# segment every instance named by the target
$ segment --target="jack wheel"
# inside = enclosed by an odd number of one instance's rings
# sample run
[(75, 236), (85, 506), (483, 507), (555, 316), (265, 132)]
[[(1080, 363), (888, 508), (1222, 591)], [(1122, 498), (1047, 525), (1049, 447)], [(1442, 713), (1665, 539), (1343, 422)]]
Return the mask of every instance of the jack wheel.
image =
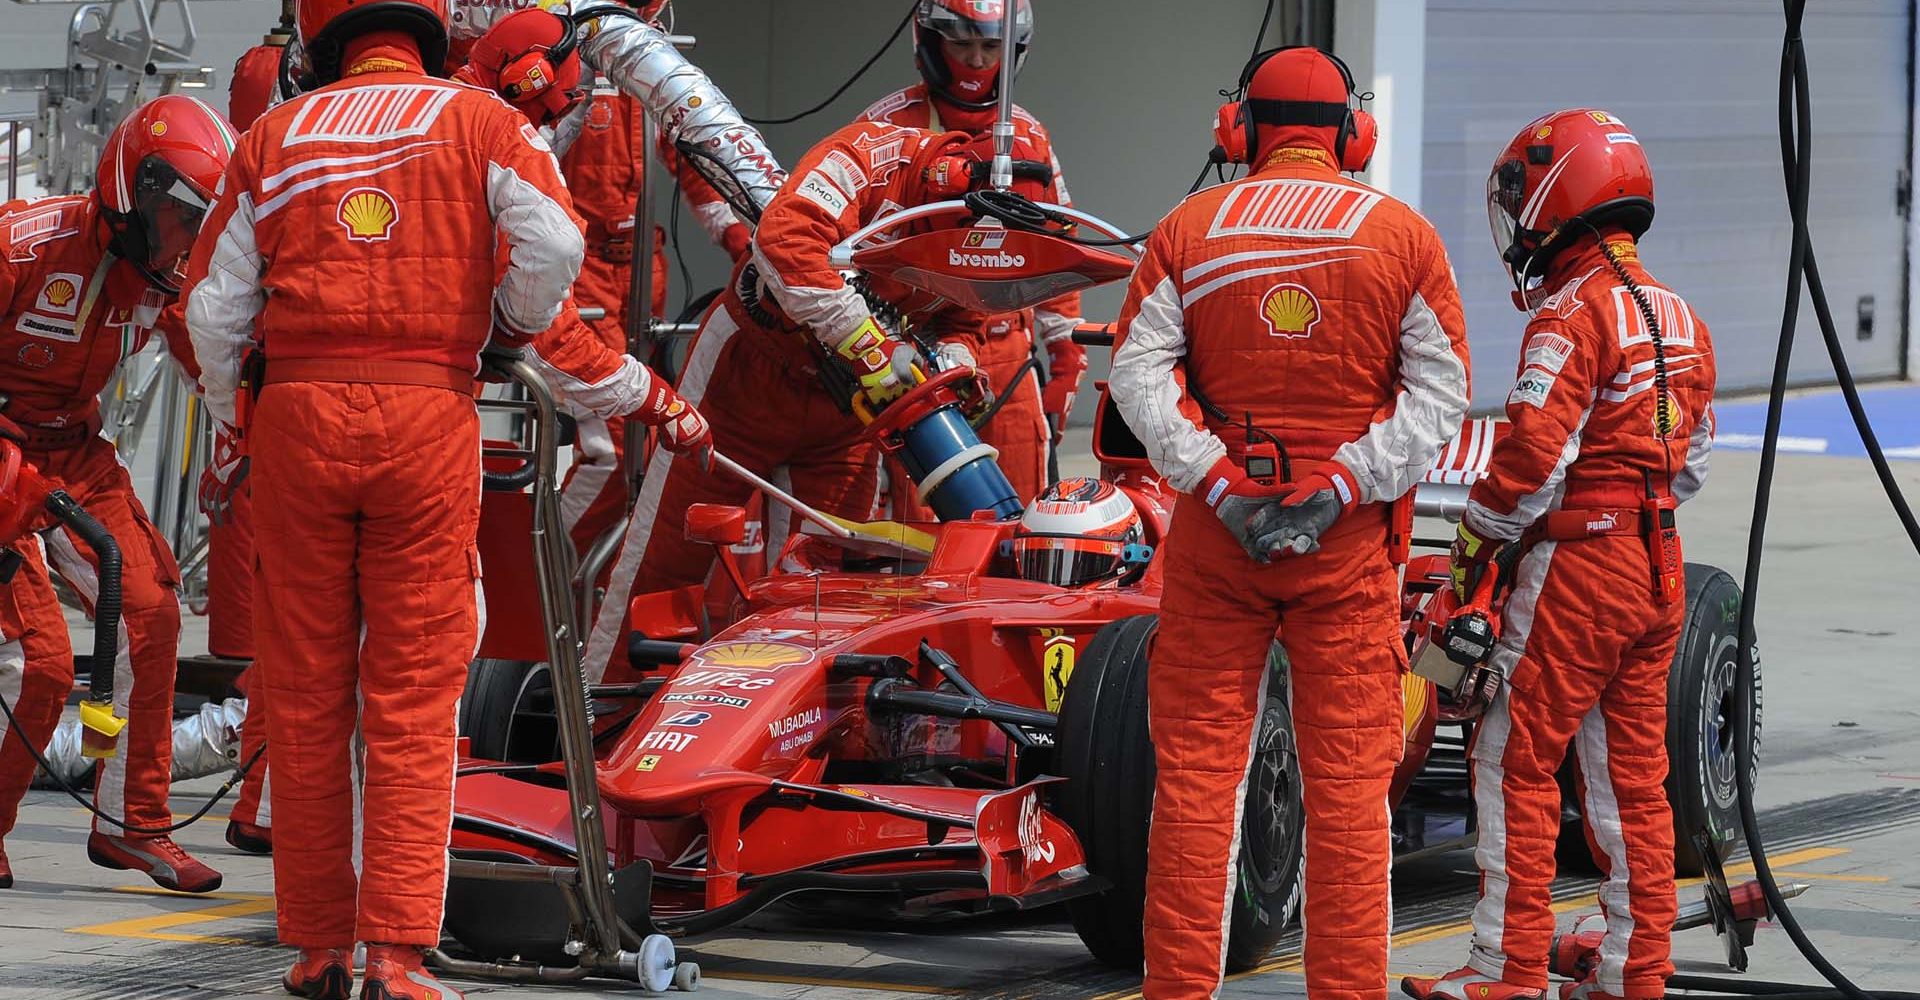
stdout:
[(662, 993), (675, 983), (676, 974), (675, 947), (670, 938), (662, 934), (651, 934), (641, 941), (636, 979), (641, 988), (651, 993)]
[(699, 989), (701, 982), (701, 973), (700, 966), (695, 962), (678, 962), (674, 969), (673, 980), (674, 989), (684, 992), (693, 992)]

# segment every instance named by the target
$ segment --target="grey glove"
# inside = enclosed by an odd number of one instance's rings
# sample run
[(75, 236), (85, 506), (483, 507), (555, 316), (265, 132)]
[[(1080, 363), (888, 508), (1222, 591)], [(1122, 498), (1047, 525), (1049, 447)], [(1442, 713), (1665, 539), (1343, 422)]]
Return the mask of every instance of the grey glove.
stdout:
[[(1297, 502), (1277, 497), (1267, 501), (1256, 501), (1259, 505), (1246, 525), (1245, 534), (1235, 533), (1254, 561), (1265, 564), (1280, 556), (1308, 554), (1319, 550), (1319, 536), (1337, 520), (1344, 510), (1338, 496), (1331, 488), (1317, 491)], [(1223, 521), (1226, 505), (1224, 501), (1221, 506)]]

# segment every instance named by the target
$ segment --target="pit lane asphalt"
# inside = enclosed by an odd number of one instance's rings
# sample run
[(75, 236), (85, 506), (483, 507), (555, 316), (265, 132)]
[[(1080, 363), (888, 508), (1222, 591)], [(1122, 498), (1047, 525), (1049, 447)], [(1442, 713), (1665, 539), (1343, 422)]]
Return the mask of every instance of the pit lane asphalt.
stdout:
[[(1908, 552), (1864, 459), (1787, 455), (1781, 461), (1760, 614), (1765, 696), (1761, 797), (1763, 827), (1780, 877), (1813, 884), (1794, 909), (1836, 963), (1864, 986), (1909, 989), (1920, 968), (1920, 683), (1919, 558)], [(273, 947), (270, 863), (234, 853), (219, 839), (226, 809), (182, 834), (182, 841), (228, 875), (225, 888), (210, 898), (161, 893), (134, 875), (95, 868), (84, 859), (85, 814), (55, 792), (31, 792), (7, 847), (18, 882), (0, 898), (0, 1000), (62, 998), (274, 997), (287, 953)], [(723, 932), (682, 943), (682, 957), (699, 961), (708, 978), (699, 995), (719, 1000), (754, 997), (865, 1000), (941, 995), (1005, 998), (1123, 998), (1137, 995), (1138, 981), (1094, 965), (1059, 913), (929, 923), (906, 923), (868, 903), (825, 907), (781, 905)], [(1464, 959), (1474, 882), (1471, 854), (1457, 852), (1408, 862), (1396, 870), (1395, 974), (1444, 972)], [(1739, 572), (1757, 455), (1722, 451), (1704, 494), (1682, 512), (1688, 558)], [(1292, 938), (1259, 971), (1230, 980), (1222, 997), (1303, 995)], [(1813, 978), (1779, 930), (1763, 925), (1752, 953), (1752, 977), (1807, 982)], [(586, 988), (459, 983), (471, 997), (536, 998), (639, 994), (633, 985), (597, 982)], [(1712, 973), (1722, 945), (1702, 928), (1676, 937), (1676, 958), (1683, 972)], [(1592, 909), (1592, 880), (1570, 876), (1555, 893), (1569, 914)], [(207, 779), (175, 787), (175, 811), (189, 813), (219, 782)], [(1920, 464), (1901, 462), (1895, 471), (1910, 493), (1920, 497)], [(1092, 472), (1082, 456), (1067, 471)]]

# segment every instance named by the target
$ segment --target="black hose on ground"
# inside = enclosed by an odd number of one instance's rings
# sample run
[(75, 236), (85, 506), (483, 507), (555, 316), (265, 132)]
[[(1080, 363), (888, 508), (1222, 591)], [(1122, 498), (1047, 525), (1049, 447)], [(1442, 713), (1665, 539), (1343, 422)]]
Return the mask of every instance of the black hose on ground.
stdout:
[[(122, 617), (122, 557), (116, 538), (65, 491), (54, 490), (44, 504), (49, 514), (72, 531), (96, 556), (98, 589), (94, 604), (95, 626), (89, 700), (111, 706), (114, 696), (114, 679)], [(132, 825), (97, 808), (90, 798), (72, 786), (44, 757), (43, 748), (23, 739), (22, 743), (36, 763), (65, 793), (94, 816), (132, 836), (152, 836), (168, 835), (201, 819), (247, 775), (266, 749), (263, 744), (190, 818), (166, 826), (150, 827)], [(0, 714), (5, 716), (8, 730), (18, 729), (11, 704), (0, 697)]]
[(1860, 400), (1852, 372), (1842, 352), (1812, 249), (1807, 217), (1812, 146), (1809, 79), (1802, 36), (1806, 0), (1783, 0), (1786, 18), (1779, 87), (1779, 129), (1792, 232), (1787, 290), (1773, 374), (1744, 575), (1739, 627), (1737, 684), (1741, 694), (1735, 698), (1737, 802), (1743, 836), (1771, 914), (1809, 963), (1832, 987), (1823, 987), (1706, 976), (1673, 976), (1668, 987), (1678, 990), (1719, 990), (1742, 996), (1763, 996), (1771, 1000), (1910, 1000), (1920, 995), (1907, 992), (1868, 993), (1850, 980), (1821, 953), (1792, 912), (1773, 875), (1758, 825), (1753, 792), (1755, 722), (1746, 694), (1755, 686), (1754, 632), (1761, 559), (1780, 436), (1782, 413), (1803, 285), (1813, 301), (1818, 325), (1852, 418), (1883, 487), (1912, 543), (1920, 551), (1920, 528), (1884, 456)]

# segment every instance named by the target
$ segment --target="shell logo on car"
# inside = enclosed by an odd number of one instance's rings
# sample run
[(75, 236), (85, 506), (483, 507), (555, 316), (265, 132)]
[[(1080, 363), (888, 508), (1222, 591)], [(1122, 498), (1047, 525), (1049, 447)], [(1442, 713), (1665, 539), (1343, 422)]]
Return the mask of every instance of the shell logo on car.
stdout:
[(389, 194), (379, 188), (363, 187), (351, 190), (342, 198), (337, 211), (338, 221), (347, 229), (349, 240), (369, 242), (387, 241), (398, 218), (398, 206)]
[(781, 642), (735, 642), (720, 644), (702, 649), (696, 653), (695, 659), (705, 666), (753, 670), (767, 670), (806, 661), (812, 657), (812, 651), (796, 644)]
[(1262, 317), (1267, 323), (1273, 336), (1291, 338), (1307, 338), (1322, 316), (1320, 303), (1310, 290), (1298, 284), (1284, 283), (1273, 287), (1263, 297), (1261, 305)]

